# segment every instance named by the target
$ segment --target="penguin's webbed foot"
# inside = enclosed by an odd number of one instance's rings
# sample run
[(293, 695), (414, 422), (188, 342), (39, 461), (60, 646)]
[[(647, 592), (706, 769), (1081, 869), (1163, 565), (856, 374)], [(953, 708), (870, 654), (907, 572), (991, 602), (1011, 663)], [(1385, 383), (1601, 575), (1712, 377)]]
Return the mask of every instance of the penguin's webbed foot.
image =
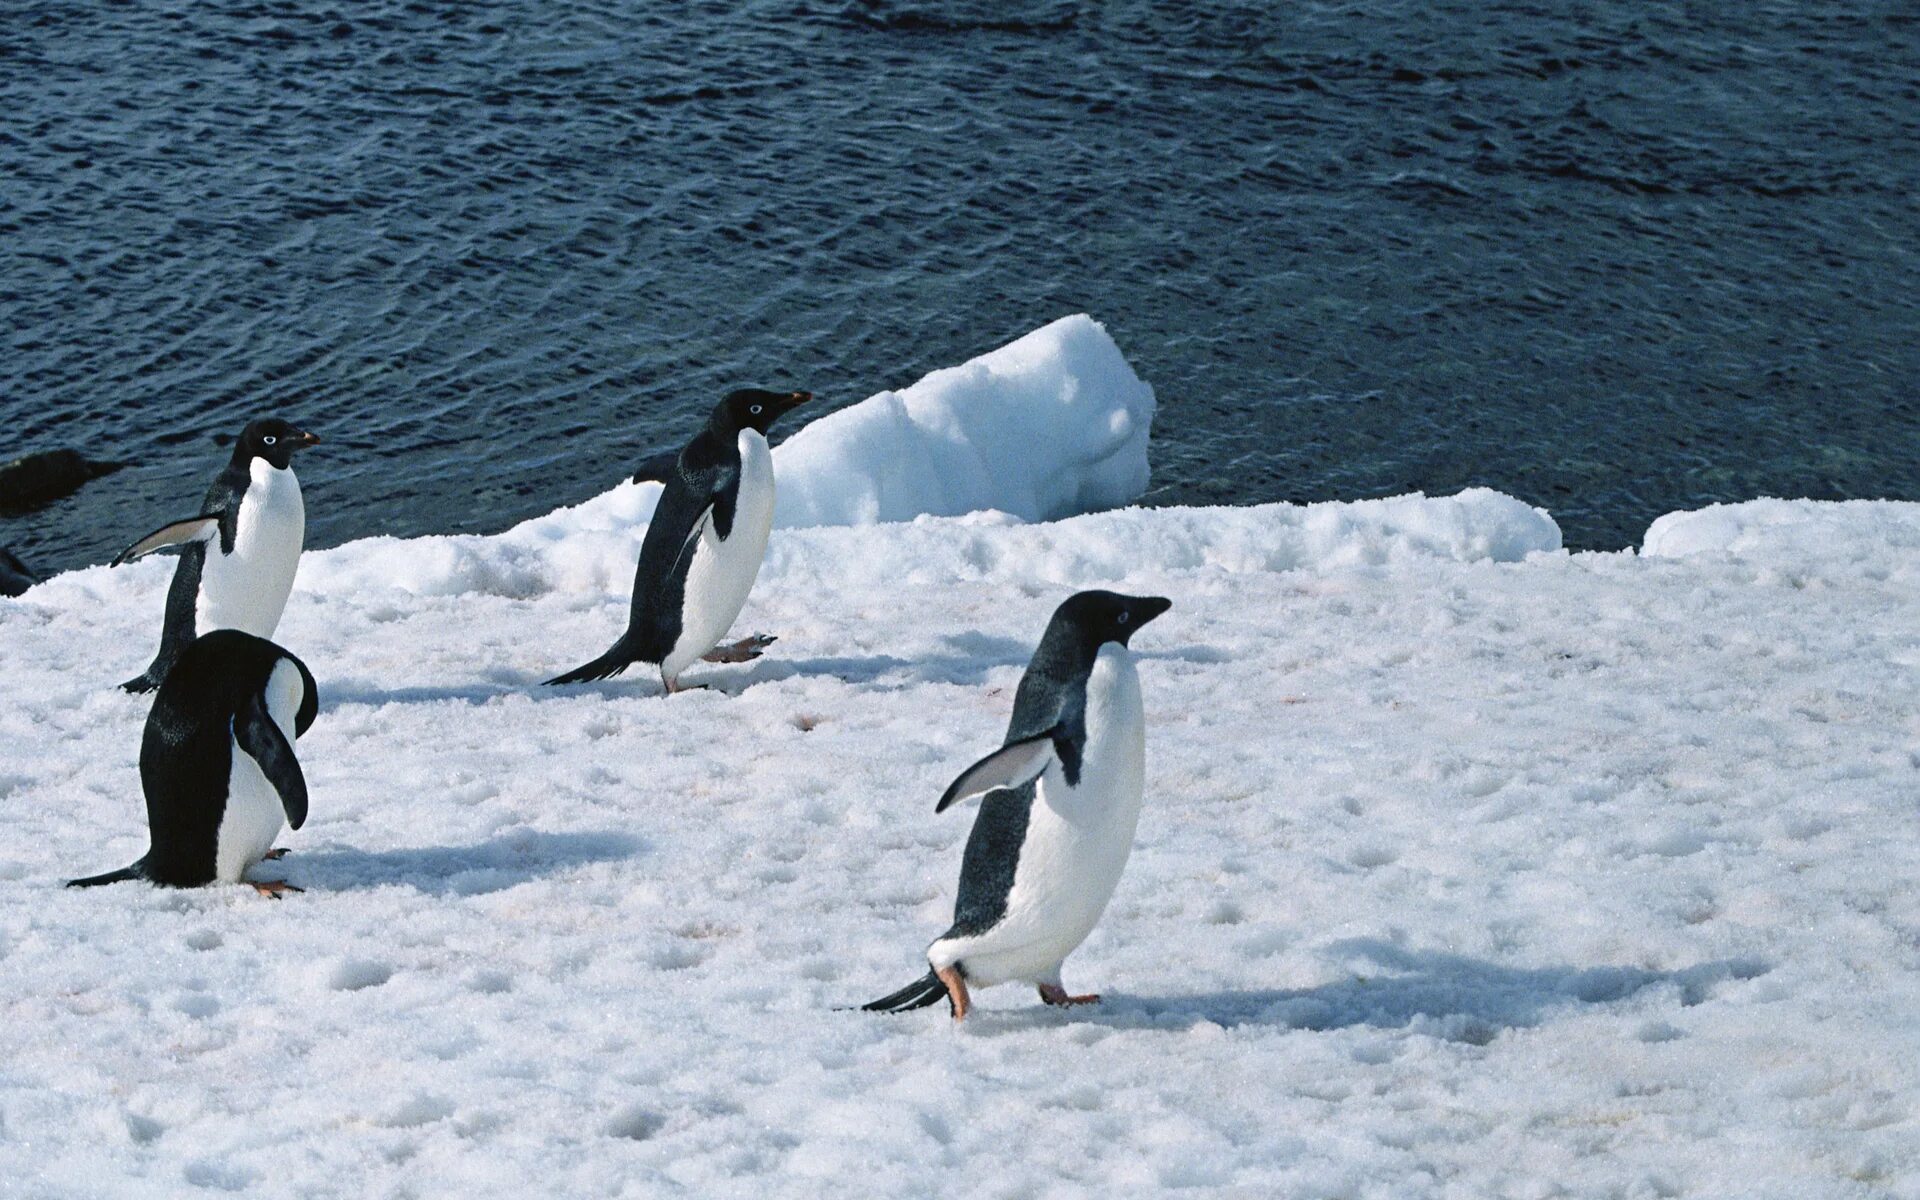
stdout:
[(249, 885), (260, 895), (272, 899), (278, 900), (288, 893), (302, 893), (305, 889), (290, 884), (283, 881), (269, 881), (265, 882), (247, 881)]
[(745, 637), (735, 642), (714, 648), (702, 656), (703, 661), (718, 663), (741, 663), (760, 657), (766, 647), (778, 639), (772, 635), (757, 634)]
[(291, 853), (290, 849), (286, 848), (275, 848), (268, 851), (263, 857), (262, 861), (277, 861), (283, 859)]
[(133, 694), (141, 694), (153, 691), (159, 682), (147, 675), (142, 675), (121, 683), (118, 687), (127, 692)]
[(1066, 1007), (1098, 1003), (1102, 997), (1096, 993), (1077, 995), (1071, 995), (1062, 986), (1051, 984), (1040, 984), (1037, 989), (1041, 998), (1046, 1005)]

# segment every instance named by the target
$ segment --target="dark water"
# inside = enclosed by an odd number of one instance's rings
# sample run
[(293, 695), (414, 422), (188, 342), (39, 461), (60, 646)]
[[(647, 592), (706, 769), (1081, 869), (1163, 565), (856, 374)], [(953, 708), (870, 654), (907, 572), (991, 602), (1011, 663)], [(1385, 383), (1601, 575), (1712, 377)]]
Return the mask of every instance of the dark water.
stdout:
[(163, 518), (187, 513), (246, 415), (281, 411), (327, 437), (302, 468), (314, 546), (371, 533), (489, 530), (604, 490), (643, 449), (684, 436), (695, 413), (735, 383), (804, 386), (842, 404), (964, 359), (1062, 314), (1085, 310), (1102, 319), (1160, 398), (1152, 504), (1316, 500), (1488, 484), (1553, 509), (1574, 546), (1621, 546), (1661, 511), (1762, 494), (1919, 497), (1920, 7), (1899, 2), (1496, 4), (1395, 0), (1367, 4), (782, 2), (676, 5), (520, 1), (498, 4), (0, 3), (0, 457), (61, 444), (138, 464), (38, 513), (0, 520), (0, 537), (45, 569), (96, 561)]

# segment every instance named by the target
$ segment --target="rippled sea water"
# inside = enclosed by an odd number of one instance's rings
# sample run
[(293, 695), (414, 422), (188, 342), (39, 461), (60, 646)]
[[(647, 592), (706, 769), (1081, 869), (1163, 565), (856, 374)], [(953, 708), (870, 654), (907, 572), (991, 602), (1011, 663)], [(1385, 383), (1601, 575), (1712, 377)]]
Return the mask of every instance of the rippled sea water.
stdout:
[(1575, 547), (1628, 544), (1661, 511), (1762, 494), (1919, 497), (1920, 13), (1909, 1), (1727, 5), (1616, 0), (1557, 6), (1423, 0), (1327, 3), (584, 2), (276, 4), (180, 2), (9, 4), (0, 22), (0, 457), (61, 445), (136, 464), (36, 513), (0, 519), (0, 537), (45, 570), (99, 561), (139, 532), (190, 509), (248, 415), (279, 411), (327, 439), (303, 464), (312, 546), (368, 534), (494, 529), (604, 490), (644, 450), (682, 439), (719, 392), (741, 383), (810, 387), (834, 405), (915, 380), (1073, 310), (1101, 318), (1160, 398), (1150, 504), (1321, 500), (1488, 484), (1552, 509)]

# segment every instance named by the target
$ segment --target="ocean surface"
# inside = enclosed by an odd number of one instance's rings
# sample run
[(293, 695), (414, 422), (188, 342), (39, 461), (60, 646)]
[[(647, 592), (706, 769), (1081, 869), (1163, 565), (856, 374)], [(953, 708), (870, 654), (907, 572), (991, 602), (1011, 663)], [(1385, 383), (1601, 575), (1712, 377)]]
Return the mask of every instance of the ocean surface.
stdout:
[(163, 520), (189, 513), (248, 416), (279, 412), (324, 436), (301, 463), (314, 547), (375, 533), (490, 531), (605, 490), (644, 452), (683, 440), (718, 395), (736, 384), (809, 388), (837, 406), (957, 363), (1068, 312), (1091, 312), (1159, 393), (1149, 504), (1344, 499), (1487, 484), (1551, 509), (1576, 548), (1631, 544), (1660, 512), (1759, 495), (1920, 498), (1920, 12), (1911, 1), (1725, 5), (1608, 0), (1580, 4), (1051, 2), (445, 3), (12, 3), (0, 16), (0, 458), (61, 446), (134, 465), (42, 510), (0, 519), (0, 538), (44, 571), (96, 562)]

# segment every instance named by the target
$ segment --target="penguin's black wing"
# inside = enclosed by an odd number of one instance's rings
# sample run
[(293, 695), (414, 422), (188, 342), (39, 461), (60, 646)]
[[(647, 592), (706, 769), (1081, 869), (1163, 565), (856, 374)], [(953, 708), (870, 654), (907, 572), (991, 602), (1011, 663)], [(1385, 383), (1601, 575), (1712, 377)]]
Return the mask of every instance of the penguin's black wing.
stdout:
[(979, 760), (960, 774), (946, 789), (936, 806), (936, 813), (943, 812), (953, 804), (980, 794), (1002, 789), (1018, 788), (1036, 779), (1059, 754), (1056, 744), (1057, 729), (1051, 728), (1029, 737), (1009, 743)]
[(651, 481), (665, 483), (676, 474), (680, 452), (675, 449), (656, 453), (641, 461), (636, 468), (631, 478), (631, 482), (638, 483)]
[(304, 777), (292, 748), (268, 712), (263, 693), (255, 692), (242, 707), (233, 720), (233, 734), (238, 746), (253, 758), (280, 797), (291, 829), (299, 829), (305, 821), (308, 810), (308, 795)]
[(110, 565), (118, 566), (160, 549), (210, 541), (220, 534), (221, 513), (204, 513), (194, 517), (169, 523), (137, 540), (113, 559)]
[(232, 553), (237, 529), (237, 519), (240, 502), (250, 482), (249, 476), (243, 468), (230, 464), (217, 477), (204, 496), (199, 514), (190, 518), (171, 522), (139, 539), (118, 555), (110, 565), (117, 566), (154, 551), (170, 547), (209, 543), (218, 536), (223, 552)]

